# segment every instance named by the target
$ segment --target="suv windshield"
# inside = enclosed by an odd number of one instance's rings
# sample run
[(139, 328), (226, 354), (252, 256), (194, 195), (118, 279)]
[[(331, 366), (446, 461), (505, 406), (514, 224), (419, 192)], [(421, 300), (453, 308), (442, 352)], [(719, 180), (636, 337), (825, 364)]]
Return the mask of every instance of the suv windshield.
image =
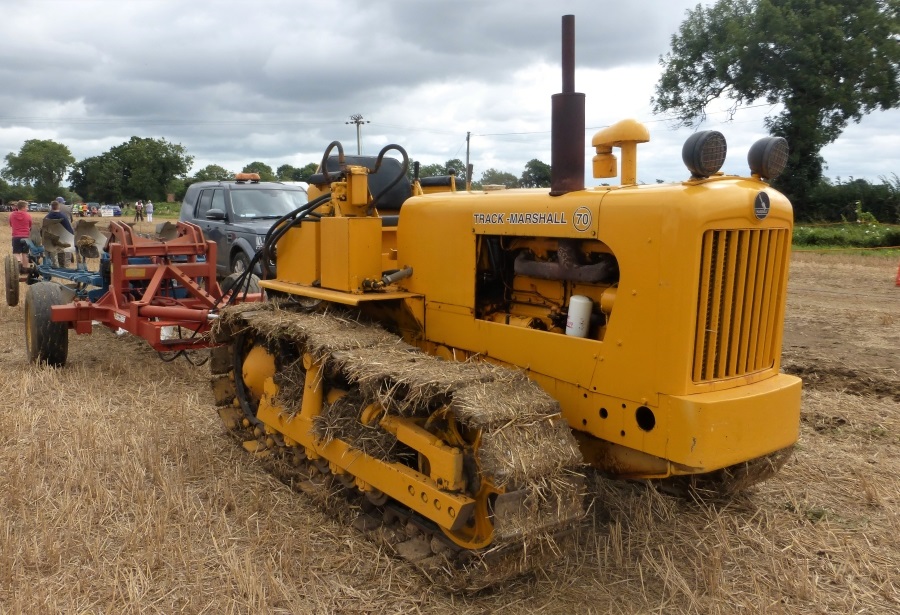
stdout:
[(296, 209), (307, 202), (307, 195), (305, 191), (297, 190), (263, 189), (254, 189), (252, 190), (231, 190), (231, 196), (234, 215), (239, 219), (268, 218), (278, 218)]

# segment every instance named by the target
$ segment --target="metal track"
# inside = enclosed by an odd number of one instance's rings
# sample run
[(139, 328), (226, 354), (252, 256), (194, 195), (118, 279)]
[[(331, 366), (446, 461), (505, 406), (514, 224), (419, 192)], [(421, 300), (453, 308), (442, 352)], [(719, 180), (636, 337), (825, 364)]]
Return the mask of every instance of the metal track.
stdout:
[[(213, 331), (217, 342), (227, 344), (214, 349), (211, 365), (213, 389), (221, 417), (234, 438), (281, 481), (312, 496), (323, 509), (413, 565), (435, 583), (454, 593), (477, 591), (528, 573), (559, 559), (569, 548), (584, 515), (584, 491), (578, 449), (565, 422), (558, 415), (558, 405), (536, 386), (524, 388), (527, 395), (524, 400), (520, 373), (492, 366), (488, 369), (516, 382), (516, 399), (496, 399), (514, 388), (501, 386), (491, 390), (491, 401), (473, 409), (471, 394), (467, 400), (469, 417), (475, 414), (484, 439), (496, 438), (501, 430), (512, 430), (529, 448), (508, 447), (510, 467), (516, 467), (515, 487), (532, 501), (532, 506), (511, 509), (508, 514), (513, 522), (504, 524), (503, 511), (495, 510), (495, 540), (485, 549), (467, 550), (450, 541), (436, 524), (391, 500), (381, 503), (359, 491), (347, 477), (334, 476), (325, 463), (308, 460), (301, 447), (286, 447), (278, 434), (268, 434), (240, 402), (234, 376), (234, 336), (252, 335), (274, 347), (294, 346), (296, 353), (312, 352), (325, 361), (326, 370), (355, 385), (354, 395), (371, 398), (385, 406), (394, 405), (413, 415), (431, 407), (447, 408), (463, 403), (459, 374), (441, 360), (414, 349), (375, 326), (337, 315), (286, 310), (275, 302), (225, 309)], [(388, 360), (384, 366), (352, 364), (362, 356), (391, 356), (387, 346), (399, 347), (414, 362), (446, 373), (437, 381), (429, 380), (425, 397), (419, 389), (412, 403), (409, 398), (410, 382), (415, 376), (399, 375)], [(527, 407), (555, 409), (555, 414), (534, 422), (534, 414), (517, 421), (509, 409)], [(565, 451), (553, 468), (544, 466), (553, 451)], [(325, 327), (327, 340), (316, 337)], [(553, 422), (554, 429), (546, 429), (546, 419)]]

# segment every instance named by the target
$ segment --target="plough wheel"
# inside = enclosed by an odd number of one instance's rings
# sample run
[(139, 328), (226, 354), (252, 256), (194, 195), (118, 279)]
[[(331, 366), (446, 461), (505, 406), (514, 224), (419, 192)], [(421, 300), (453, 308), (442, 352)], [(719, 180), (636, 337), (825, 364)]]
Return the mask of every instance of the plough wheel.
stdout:
[(14, 255), (6, 255), (4, 263), (6, 288), (6, 299), (8, 306), (14, 306), (18, 305), (19, 299), (20, 284), (19, 267), (19, 262)]
[(26, 348), (29, 361), (36, 363), (45, 363), (54, 367), (61, 367), (66, 363), (68, 347), (68, 323), (51, 321), (51, 306), (65, 303), (62, 290), (58, 284), (50, 282), (40, 282), (29, 287), (25, 297), (24, 309), (25, 317)]

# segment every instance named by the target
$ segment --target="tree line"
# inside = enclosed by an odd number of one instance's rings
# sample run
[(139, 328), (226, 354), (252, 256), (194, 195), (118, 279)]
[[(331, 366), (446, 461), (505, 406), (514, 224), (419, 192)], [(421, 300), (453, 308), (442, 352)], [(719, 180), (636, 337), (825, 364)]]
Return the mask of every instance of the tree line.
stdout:
[[(0, 197), (4, 202), (21, 199), (48, 202), (61, 195), (68, 201), (93, 201), (111, 203), (140, 199), (165, 200), (166, 195), (180, 188), (180, 184), (184, 182), (193, 160), (182, 145), (169, 143), (164, 139), (141, 138), (136, 136), (100, 155), (76, 161), (66, 145), (50, 140), (27, 140), (18, 152), (5, 155), (5, 165), (0, 171)], [(61, 186), (64, 180), (68, 181), (68, 187)]]
[[(689, 10), (677, 33), (672, 36), (670, 51), (659, 59), (663, 70), (651, 102), (655, 113), (668, 115), (684, 126), (698, 127), (704, 121), (709, 104), (720, 98), (730, 99), (732, 115), (743, 105), (766, 104), (780, 107), (778, 114), (765, 120), (770, 135), (785, 137), (791, 149), (785, 172), (771, 183), (791, 199), (798, 221), (831, 220), (859, 206), (884, 222), (900, 222), (896, 174), (876, 185), (863, 180), (833, 183), (823, 176), (822, 148), (838, 139), (850, 121), (857, 122), (869, 112), (900, 107), (900, 0), (721, 0)], [(193, 160), (181, 146), (163, 140), (134, 138), (102, 155), (75, 162), (66, 146), (50, 141), (27, 141), (18, 154), (9, 154), (0, 175), (15, 184), (0, 183), (0, 199), (33, 197), (43, 201), (52, 199), (69, 169), (69, 183), (75, 194), (95, 200), (114, 201), (142, 198), (163, 199), (167, 193), (179, 198), (190, 183), (202, 180), (231, 178), (233, 173), (217, 165), (208, 165), (189, 178), (187, 174)], [(472, 185), (498, 184), (509, 187), (549, 187), (550, 167), (537, 159), (529, 161), (520, 176), (490, 168)], [(241, 171), (257, 171), (262, 178), (305, 182), (315, 170), (316, 162), (297, 168), (285, 164), (273, 170), (262, 162), (252, 162)], [(422, 165), (419, 176), (443, 175), (453, 171), (463, 183), (467, 178), (464, 164), (455, 158), (442, 165)]]
[[(480, 179), (472, 182), (474, 189), (480, 189), (484, 185), (502, 185), (507, 188), (534, 188), (550, 186), (550, 166), (536, 158), (526, 163), (523, 173), (518, 177), (511, 173), (491, 168), (483, 172)], [(307, 182), (318, 171), (319, 162), (311, 162), (299, 168), (288, 164), (282, 165), (273, 170), (269, 165), (261, 162), (251, 162), (240, 171), (258, 173), (262, 181), (298, 181)], [(457, 185), (462, 188), (467, 180), (465, 164), (459, 159), (451, 159), (442, 164), (419, 164), (419, 177), (442, 176), (452, 174), (456, 176)], [(191, 179), (198, 181), (220, 180), (233, 178), (234, 173), (218, 165), (208, 165), (196, 173)], [(416, 161), (411, 159), (407, 175), (413, 180)]]
[[(27, 140), (18, 152), (6, 154), (4, 167), (0, 171), (0, 197), (4, 202), (21, 199), (48, 202), (61, 195), (70, 201), (90, 201), (113, 203), (143, 199), (162, 201), (170, 194), (178, 201), (182, 198), (188, 186), (196, 181), (232, 180), (236, 172), (212, 163), (188, 176), (194, 159), (181, 144), (170, 143), (163, 139), (134, 137), (102, 154), (76, 161), (66, 145), (50, 140)], [(550, 183), (550, 166), (536, 159), (527, 162), (521, 176), (491, 168), (481, 174), (481, 179), (472, 183), (476, 189), (487, 184), (499, 184), (508, 188), (525, 187), (548, 187)], [(254, 161), (244, 166), (239, 172), (258, 173), (262, 181), (307, 181), (317, 171), (318, 163), (312, 162), (300, 167), (285, 164), (274, 169), (261, 161)], [(419, 165), (419, 177), (455, 174), (461, 189), (467, 179), (465, 166), (460, 159), (452, 159), (443, 164)], [(413, 160), (408, 173), (412, 176), (414, 167)], [(63, 188), (62, 183), (67, 180), (69, 188)]]
[[(0, 198), (5, 202), (21, 199), (48, 202), (61, 195), (69, 202), (92, 201), (109, 203), (147, 199), (164, 202), (169, 193), (179, 202), (189, 185), (194, 182), (234, 179), (235, 172), (215, 164), (208, 165), (187, 176), (193, 160), (182, 145), (170, 143), (163, 139), (134, 137), (103, 154), (76, 161), (65, 145), (49, 140), (30, 140), (25, 142), (19, 152), (7, 154), (0, 176)], [(851, 178), (845, 181), (821, 178), (809, 189), (803, 207), (794, 206), (798, 221), (826, 221), (857, 220), (859, 210), (882, 222), (900, 223), (900, 178), (895, 174), (877, 183)], [(507, 188), (538, 188), (551, 186), (551, 166), (537, 159), (531, 159), (519, 176), (492, 168), (481, 173), (480, 179), (471, 183), (475, 190), (488, 185), (501, 185)], [(262, 181), (308, 181), (318, 168), (318, 162), (311, 162), (301, 167), (284, 164), (275, 169), (263, 162), (255, 161), (244, 166), (239, 172), (258, 172)], [(460, 159), (451, 159), (442, 164), (419, 165), (419, 177), (428, 177), (455, 174), (458, 188), (463, 190), (467, 177), (465, 165)], [(69, 188), (62, 188), (62, 182), (68, 178)], [(411, 179), (415, 162), (408, 169)]]
[[(507, 188), (532, 188), (549, 187), (551, 183), (551, 166), (537, 159), (533, 159), (527, 162), (521, 175), (517, 177), (513, 174), (492, 168), (482, 172), (480, 180), (472, 180), (473, 189), (480, 189), (486, 185), (501, 185)], [(307, 181), (317, 170), (320, 163), (310, 163), (303, 167), (298, 168), (287, 165), (280, 166), (273, 173), (270, 167), (261, 163), (251, 163), (244, 171), (258, 172), (262, 180)], [(429, 177), (455, 175), (458, 188), (462, 190), (468, 178), (465, 164), (459, 159), (451, 159), (442, 164), (419, 164), (418, 177)], [(411, 160), (407, 174), (412, 181), (415, 172), (416, 160)], [(213, 166), (216, 171), (226, 171), (220, 167)]]

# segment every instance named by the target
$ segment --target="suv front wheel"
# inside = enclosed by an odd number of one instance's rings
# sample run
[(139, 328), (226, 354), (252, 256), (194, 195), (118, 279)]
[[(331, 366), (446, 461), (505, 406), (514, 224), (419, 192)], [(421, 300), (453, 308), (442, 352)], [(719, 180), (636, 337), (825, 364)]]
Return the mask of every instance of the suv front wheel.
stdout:
[(231, 273), (241, 274), (249, 268), (250, 264), (250, 259), (244, 251), (239, 251), (232, 257), (230, 269)]

